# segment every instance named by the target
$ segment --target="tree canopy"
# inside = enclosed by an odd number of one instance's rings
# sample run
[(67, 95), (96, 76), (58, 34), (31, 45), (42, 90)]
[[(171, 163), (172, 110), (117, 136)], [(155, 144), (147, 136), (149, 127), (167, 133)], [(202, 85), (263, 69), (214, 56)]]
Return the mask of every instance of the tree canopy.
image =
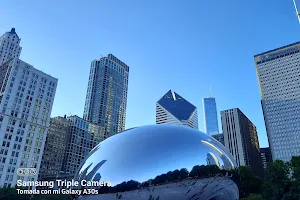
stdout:
[(277, 160), (269, 164), (264, 182), (253, 176), (250, 168), (246, 167), (240, 167), (241, 179), (240, 196), (245, 198), (242, 200), (258, 200), (262, 199), (271, 200), (300, 200), (300, 156), (293, 156), (290, 162), (284, 162), (280, 160)]

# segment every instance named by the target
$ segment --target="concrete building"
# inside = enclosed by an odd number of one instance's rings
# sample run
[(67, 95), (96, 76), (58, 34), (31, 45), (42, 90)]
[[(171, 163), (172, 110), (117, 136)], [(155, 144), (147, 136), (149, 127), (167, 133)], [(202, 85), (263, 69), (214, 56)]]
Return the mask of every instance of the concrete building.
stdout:
[(7, 61), (12, 58), (19, 58), (19, 57), (21, 53), (22, 47), (20, 47), (20, 43), (21, 39), (18, 36), (15, 31), (15, 28), (12, 28), (11, 31), (7, 32), (0, 37), (0, 66)]
[(75, 174), (83, 160), (93, 148), (103, 140), (105, 136), (105, 128), (87, 121), (75, 115), (67, 117), (69, 124), (69, 131), (68, 136), (69, 134), (68, 142), (65, 153), (63, 161), (62, 169), (62, 173), (67, 174)]
[(263, 167), (265, 171), (266, 170), (270, 162), (271, 164), (272, 160), (272, 155), (269, 147), (265, 148), (260, 148), (261, 158), (263, 163)]
[(45, 142), (50, 121), (50, 116), (51, 112), (57, 85), (57, 79), (36, 69), (32, 66), (24, 62), (17, 58), (13, 59), (11, 58), (0, 66), (0, 146), (0, 187), (7, 186), (14, 186), (17, 180), (22, 180), (26, 181), (31, 180), (36, 181), (39, 175), (29, 176), (17, 176), (17, 168), (34, 168), (39, 171), (41, 161)]
[(64, 117), (55, 117), (50, 119), (50, 127), (48, 131), (44, 148), (41, 165), (39, 173), (39, 179), (46, 177), (53, 176), (51, 177), (56, 176), (60, 174), (62, 168), (63, 158), (64, 157), (66, 148), (68, 144), (69, 134), (68, 135), (69, 127), (68, 120)]
[(178, 94), (169, 90), (156, 104), (156, 124), (167, 124), (182, 125), (197, 129), (198, 129), (198, 119), (197, 108)]
[(300, 56), (300, 42), (298, 42), (293, 44), (285, 46), (269, 51), (254, 56), (254, 58), (260, 90), (262, 108), (263, 112), (269, 144), (271, 151), (273, 160), (278, 160), (289, 161), (294, 156), (300, 155), (300, 78), (299, 80), (300, 72), (299, 62)]
[(209, 134), (210, 136), (219, 134), (218, 120), (216, 103), (215, 98), (211, 97), (208, 98), (204, 98), (202, 101), (203, 106), (203, 110), (204, 124), (205, 133)]
[(228, 109), (230, 110), (221, 111), (221, 117), (225, 146), (230, 152), (236, 160), (239, 166), (249, 166), (253, 171), (257, 175), (261, 177), (263, 168), (262, 163), (258, 138), (257, 131), (255, 126), (238, 108)]
[(126, 64), (111, 54), (110, 53), (107, 57), (103, 57), (99, 60), (92, 61), (91, 66), (87, 91), (84, 112), (83, 119), (100, 126), (105, 128), (105, 138), (122, 131), (125, 129), (126, 112), (127, 98), (128, 84), (129, 68)]

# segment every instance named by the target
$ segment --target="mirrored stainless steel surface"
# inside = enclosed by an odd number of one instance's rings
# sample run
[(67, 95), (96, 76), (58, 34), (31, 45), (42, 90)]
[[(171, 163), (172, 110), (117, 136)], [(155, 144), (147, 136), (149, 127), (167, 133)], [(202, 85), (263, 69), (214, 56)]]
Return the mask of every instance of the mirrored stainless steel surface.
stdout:
[(99, 181), (103, 186), (86, 186), (81, 189), (90, 188), (97, 189), (98, 195), (86, 195), (80, 198), (89, 200), (98, 199), (108, 200), (117, 199), (148, 200), (152, 198), (153, 200), (186, 199), (193, 200), (200, 199), (237, 200), (239, 197), (237, 184), (239, 179), (236, 162), (225, 147), (219, 142), (206, 134), (191, 128), (181, 126), (169, 125), (151, 125), (130, 129), (115, 135), (105, 140), (95, 147), (85, 159), (76, 175), (74, 179), (78, 181)]

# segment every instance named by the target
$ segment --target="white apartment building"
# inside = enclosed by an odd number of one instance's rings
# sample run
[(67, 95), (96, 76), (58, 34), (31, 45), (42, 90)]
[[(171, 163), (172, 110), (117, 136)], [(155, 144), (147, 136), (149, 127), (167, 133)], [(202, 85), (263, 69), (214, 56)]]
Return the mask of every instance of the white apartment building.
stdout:
[(299, 42), (263, 53), (259, 54), (254, 57), (260, 90), (261, 100), (270, 149), (272, 154), (273, 160), (278, 160), (289, 161), (294, 156), (300, 156), (300, 51), (300, 42)]
[(12, 28), (10, 32), (7, 32), (0, 37), (0, 66), (10, 58), (19, 58), (22, 48), (21, 46), (20, 48), (20, 43), (21, 39), (18, 36), (15, 31), (15, 28)]
[(0, 187), (7, 186), (15, 186), (17, 180), (31, 180), (35, 181), (38, 177), (38, 173), (34, 176), (18, 176), (17, 173), (18, 168), (34, 168), (39, 171), (43, 151), (48, 128), (50, 121), (50, 116), (57, 85), (57, 79), (36, 69), (32, 66), (24, 62), (17, 58), (14, 59), (10, 58), (0, 66)]

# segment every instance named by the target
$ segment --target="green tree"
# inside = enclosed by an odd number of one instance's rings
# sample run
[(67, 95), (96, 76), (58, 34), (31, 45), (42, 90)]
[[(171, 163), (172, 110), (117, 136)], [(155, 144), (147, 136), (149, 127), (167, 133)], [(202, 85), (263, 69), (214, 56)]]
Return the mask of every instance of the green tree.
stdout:
[(180, 172), (177, 168), (177, 170), (175, 170), (171, 173), (171, 177), (173, 177), (169, 180), (171, 181), (174, 181), (180, 179)]
[(240, 175), (240, 195), (241, 197), (245, 197), (249, 196), (250, 193), (256, 194), (260, 194), (261, 192), (261, 190), (262, 180), (258, 177), (254, 175), (252, 170), (251, 169), (251, 168), (245, 166), (241, 166), (239, 167)]
[(290, 168), (291, 178), (289, 185), (289, 192), (285, 193), (283, 199), (286, 200), (299, 200), (300, 198), (300, 157), (298, 156), (293, 156), (290, 163), (288, 163)]
[(180, 179), (184, 179), (188, 178), (189, 174), (189, 172), (186, 168), (182, 168), (179, 172), (180, 176)]
[(265, 183), (263, 187), (263, 194), (264, 198), (272, 200), (280, 200), (284, 198), (285, 194), (289, 193), (290, 191), (291, 181), (289, 177), (290, 168), (288, 164), (280, 160), (276, 160), (268, 166), (268, 175)]
[(5, 188), (0, 188), (0, 200), (29, 200), (31, 196), (31, 195), (22, 194), (22, 195), (17, 193), (17, 192), (16, 188), (12, 188), (4, 187)]
[(295, 181), (300, 183), (300, 156), (293, 156), (290, 163), (293, 176), (293, 180), (295, 180)]
[(209, 174), (213, 176), (221, 172), (220, 171), (220, 170), (218, 166), (216, 165), (209, 165), (207, 166), (208, 168)]

